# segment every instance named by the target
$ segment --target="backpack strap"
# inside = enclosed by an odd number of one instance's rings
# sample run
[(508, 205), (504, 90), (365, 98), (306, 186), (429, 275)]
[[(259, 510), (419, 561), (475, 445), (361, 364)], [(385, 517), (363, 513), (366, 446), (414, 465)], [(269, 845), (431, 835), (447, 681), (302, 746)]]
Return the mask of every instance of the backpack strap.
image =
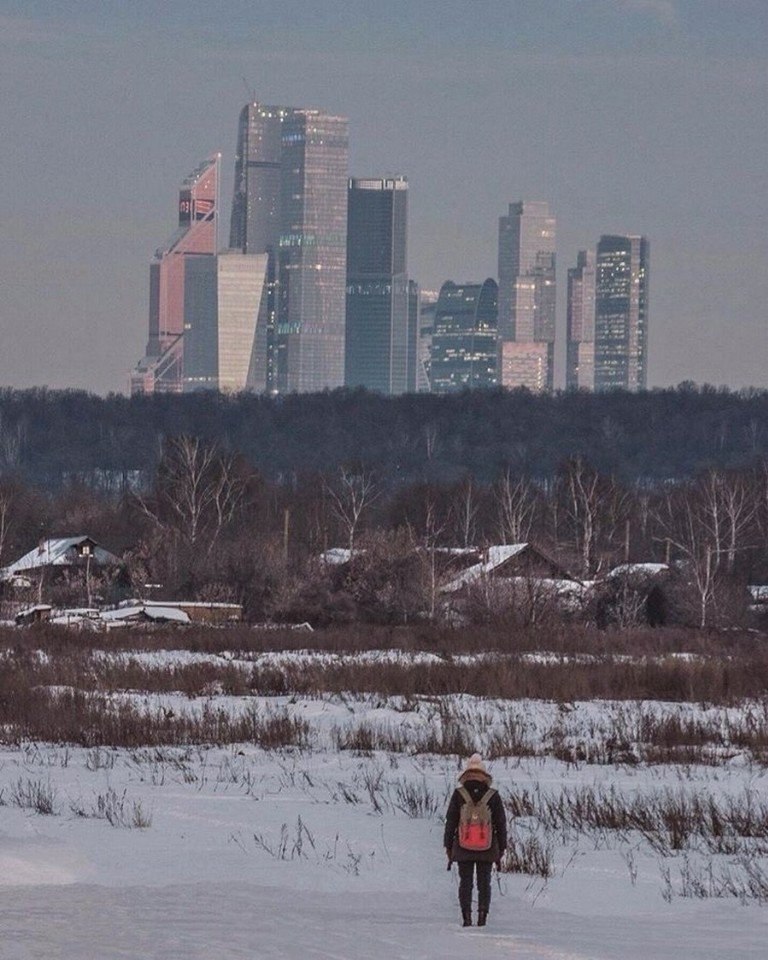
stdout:
[(468, 790), (462, 785), (457, 788), (459, 794), (465, 802), (471, 805), (474, 805), (474, 801), (471, 796)]
[(477, 807), (487, 807), (490, 801), (497, 791), (493, 788), (489, 787), (485, 793), (477, 802)]

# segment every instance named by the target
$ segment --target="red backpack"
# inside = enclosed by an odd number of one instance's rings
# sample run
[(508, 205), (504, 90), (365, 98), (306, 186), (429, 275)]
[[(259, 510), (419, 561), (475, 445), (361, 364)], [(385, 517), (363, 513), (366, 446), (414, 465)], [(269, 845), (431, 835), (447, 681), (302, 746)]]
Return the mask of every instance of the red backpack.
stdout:
[(488, 788), (484, 795), (476, 802), (465, 787), (461, 786), (457, 790), (465, 802), (461, 805), (458, 832), (458, 841), (459, 847), (466, 851), (477, 852), (487, 851), (491, 848), (493, 835), (492, 816), (488, 803), (496, 792), (493, 788)]

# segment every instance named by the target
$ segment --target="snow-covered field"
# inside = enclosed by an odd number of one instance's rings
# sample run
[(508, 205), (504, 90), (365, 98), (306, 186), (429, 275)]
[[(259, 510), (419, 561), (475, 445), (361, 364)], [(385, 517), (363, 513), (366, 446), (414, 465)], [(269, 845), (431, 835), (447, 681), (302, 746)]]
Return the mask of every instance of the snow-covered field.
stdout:
[[(620, 711), (713, 715), (698, 705), (571, 703), (477, 701), (465, 696), (420, 702), (328, 695), (316, 698), (213, 697), (213, 703), (229, 711), (283, 711), (308, 723), (307, 747), (267, 751), (245, 744), (222, 748), (87, 749), (43, 744), (0, 747), (0, 960), (69, 960), (262, 958), (353, 960), (424, 958), (556, 958), (572, 960), (721, 960), (763, 956), (768, 935), (768, 910), (754, 894), (768, 874), (765, 840), (747, 836), (688, 836), (676, 847), (672, 835), (580, 822), (574, 803), (595, 800), (625, 807), (697, 798), (721, 811), (755, 809), (768, 802), (767, 770), (737, 751), (727, 751), (709, 766), (573, 764), (547, 756), (497, 759), (490, 764), (503, 796), (527, 799), (535, 810), (513, 820), (516, 847), (538, 849), (550, 867), (551, 877), (505, 873), (495, 877), (490, 922), (485, 930), (459, 928), (455, 871), (446, 871), (442, 843), (442, 814), (459, 770), (457, 757), (382, 751), (361, 753), (337, 749), (342, 731), (363, 726), (413, 737), (451, 711), (473, 724), (481, 747), (512, 712), (532, 743), (546, 739), (554, 728), (585, 743), (605, 738)], [(201, 710), (207, 701), (136, 693), (121, 695), (172, 711)], [(182, 663), (203, 655), (177, 653), (167, 655)], [(153, 662), (168, 662), (164, 654), (145, 654)], [(561, 823), (551, 811), (569, 808)]]

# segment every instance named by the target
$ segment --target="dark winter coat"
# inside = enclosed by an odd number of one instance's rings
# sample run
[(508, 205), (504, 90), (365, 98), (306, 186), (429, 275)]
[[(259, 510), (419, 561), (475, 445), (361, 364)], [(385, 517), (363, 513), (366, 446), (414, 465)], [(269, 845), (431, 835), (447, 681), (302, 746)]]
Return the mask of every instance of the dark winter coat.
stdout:
[[(491, 848), (486, 851), (467, 851), (458, 846), (458, 831), (461, 808), (465, 802), (457, 788), (451, 799), (446, 816), (444, 835), (444, 847), (449, 853), (451, 860), (458, 862), (476, 861), (485, 862), (497, 862), (507, 847), (507, 830), (506, 817), (503, 803), (498, 793), (494, 793), (488, 805), (491, 814), (493, 831)], [(488, 788), (487, 782), (477, 779), (466, 779), (463, 784), (475, 803), (480, 800)]]

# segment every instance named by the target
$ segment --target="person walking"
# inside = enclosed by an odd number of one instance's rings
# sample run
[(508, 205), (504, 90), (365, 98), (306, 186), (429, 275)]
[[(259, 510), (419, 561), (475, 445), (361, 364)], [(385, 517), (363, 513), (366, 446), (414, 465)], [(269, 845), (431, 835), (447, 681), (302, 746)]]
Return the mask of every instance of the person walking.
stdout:
[(452, 795), (445, 819), (444, 842), (449, 870), (454, 860), (458, 865), (460, 879), (459, 900), (464, 927), (472, 925), (472, 900), (474, 876), (476, 872), (478, 896), (477, 926), (485, 926), (491, 899), (491, 876), (493, 863), (500, 869), (500, 862), (507, 845), (507, 827), (504, 806), (498, 793), (491, 785), (492, 779), (480, 755), (476, 753), (469, 758), (459, 778), (459, 785)]

